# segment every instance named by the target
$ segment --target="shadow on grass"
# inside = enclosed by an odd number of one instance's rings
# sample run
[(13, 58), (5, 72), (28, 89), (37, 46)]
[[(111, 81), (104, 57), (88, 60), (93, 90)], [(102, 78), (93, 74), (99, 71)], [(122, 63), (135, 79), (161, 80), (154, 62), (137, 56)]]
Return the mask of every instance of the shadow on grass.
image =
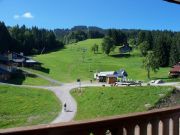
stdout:
[[(50, 74), (48, 73), (50, 73), (50, 69), (48, 68), (42, 67), (38, 67), (40, 68), (31, 68), (31, 69), (43, 72), (44, 73)], [(30, 67), (29, 66), (29, 68), (30, 68)]]
[(180, 82), (180, 78), (176, 78), (166, 77), (152, 77), (151, 80), (163, 80), (167, 82)]
[(150, 79), (155, 80), (165, 80), (170, 79), (172, 78), (164, 77), (153, 77)]
[(128, 54), (117, 54), (113, 55), (109, 55), (112, 57), (117, 58), (124, 58), (122, 57), (127, 58), (128, 58), (132, 55)]
[(19, 70), (11, 76), (11, 79), (4, 81), (2, 82), (6, 83), (18, 85), (22, 85), (24, 81), (25, 81), (27, 77), (32, 78), (37, 78), (37, 76), (33, 74), (30, 74)]

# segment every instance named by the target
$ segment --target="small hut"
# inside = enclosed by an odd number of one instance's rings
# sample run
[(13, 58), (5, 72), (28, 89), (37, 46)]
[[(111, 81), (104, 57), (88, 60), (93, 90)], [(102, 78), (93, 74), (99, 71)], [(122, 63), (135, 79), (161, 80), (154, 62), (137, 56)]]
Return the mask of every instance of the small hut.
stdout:
[(113, 83), (117, 82), (117, 78), (116, 75), (108, 75), (107, 74), (106, 79), (107, 84), (115, 84)]

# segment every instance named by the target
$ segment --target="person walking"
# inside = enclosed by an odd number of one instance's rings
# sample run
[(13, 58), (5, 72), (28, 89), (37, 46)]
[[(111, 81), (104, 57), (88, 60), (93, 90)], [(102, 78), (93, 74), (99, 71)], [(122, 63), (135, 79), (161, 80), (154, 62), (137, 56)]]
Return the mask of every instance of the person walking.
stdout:
[(65, 102), (64, 104), (64, 110), (66, 113), (67, 110), (67, 106)]

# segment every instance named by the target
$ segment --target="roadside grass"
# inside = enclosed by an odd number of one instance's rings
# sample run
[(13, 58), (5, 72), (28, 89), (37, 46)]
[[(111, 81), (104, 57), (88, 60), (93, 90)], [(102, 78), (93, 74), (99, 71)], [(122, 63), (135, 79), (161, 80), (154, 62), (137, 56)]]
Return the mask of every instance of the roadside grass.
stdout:
[(52, 83), (47, 80), (44, 79), (39, 77), (29, 77), (27, 76), (26, 78), (16, 77), (18, 78), (11, 79), (5, 82), (7, 83), (19, 85), (28, 85), (39, 86), (43, 86), (41, 85), (46, 86), (51, 86), (56, 85)]
[[(49, 73), (38, 71), (33, 70), (33, 72), (37, 72), (41, 74), (45, 75), (62, 82), (71, 82), (76, 81), (77, 78), (80, 78), (82, 80), (89, 80), (93, 78), (93, 73), (97, 72), (98, 71), (113, 71), (121, 69), (125, 69), (128, 73), (128, 78), (130, 79), (137, 80), (141, 80), (148, 81), (147, 76), (146, 70), (142, 68), (142, 61), (143, 57), (140, 57), (139, 52), (138, 50), (134, 50), (129, 57), (128, 53), (124, 55), (119, 55), (118, 50), (119, 49), (117, 49), (108, 56), (102, 53), (101, 49), (101, 45), (102, 39), (89, 39), (84, 41), (83, 41), (73, 44), (67, 45), (65, 46), (66, 48), (56, 52), (53, 52), (46, 54), (35, 56), (34, 58), (44, 64), (44, 68), (49, 69)], [(160, 70), (156, 73), (151, 72), (151, 77), (157, 79), (162, 79), (166, 80), (167, 77), (168, 79), (168, 73), (170, 68), (160, 68)], [(95, 55), (91, 50), (91, 46), (98, 43), (99, 47), (99, 52)]]
[(138, 112), (147, 111), (149, 108), (154, 106), (158, 101), (166, 96), (170, 95), (173, 89), (172, 87), (158, 87), (149, 86), (145, 87), (89, 87), (83, 88), (82, 93), (80, 93), (75, 90), (74, 89), (71, 93), (75, 98), (76, 102), (77, 101), (78, 105), (77, 116), (76, 114), (75, 120), (89, 119), (102, 117), (109, 116), (125, 114), (136, 112)]
[(58, 115), (61, 106), (59, 101), (57, 98), (51, 91), (32, 88), (16, 87), (0, 85), (0, 128), (9, 128), (13, 127), (26, 126), (40, 124), (45, 124), (50, 122)]

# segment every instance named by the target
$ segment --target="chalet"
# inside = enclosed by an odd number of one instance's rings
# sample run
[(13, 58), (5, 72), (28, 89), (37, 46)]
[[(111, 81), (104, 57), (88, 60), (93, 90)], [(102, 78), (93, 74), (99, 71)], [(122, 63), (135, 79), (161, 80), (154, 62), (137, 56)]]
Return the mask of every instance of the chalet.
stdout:
[(12, 53), (8, 52), (4, 53), (0, 53), (0, 80), (8, 80), (12, 75), (12, 74), (16, 73), (17, 69), (16, 67), (18, 66), (14, 63), (13, 64), (13, 60)]
[(20, 67), (24, 67), (22, 66), (26, 67), (39, 68), (40, 68), (42, 64), (42, 63), (39, 62), (34, 60), (31, 58), (23, 55), (23, 53), (20, 54), (13, 52), (13, 59), (12, 59), (14, 63), (15, 63)]
[(179, 63), (173, 66), (170, 71), (169, 74), (170, 77), (180, 77), (180, 61)]
[(98, 80), (100, 82), (107, 82), (109, 84), (115, 83), (116, 82), (118, 78), (122, 78), (120, 79), (125, 81), (128, 75), (126, 71), (123, 69), (121, 69), (117, 71), (110, 71), (95, 73), (94, 75), (94, 79)]
[(132, 51), (132, 46), (131, 48), (127, 42), (126, 44), (125, 44), (119, 49), (120, 53), (127, 53)]
[(117, 73), (114, 71), (104, 71), (106, 72), (102, 72), (96, 73), (94, 75), (94, 79), (99, 80), (99, 82), (106, 82), (107, 76), (108, 75), (114, 75)]
[(123, 69), (121, 69), (115, 72), (117, 72), (117, 78), (121, 78), (122, 81), (126, 81), (126, 79), (128, 76), (127, 72)]
[(0, 80), (7, 80), (11, 78), (13, 74), (16, 74), (17, 72), (17, 66), (22, 67), (22, 66), (35, 68), (37, 69), (41, 67), (42, 63), (36, 61), (31, 59), (31, 58), (25, 56), (24, 57), (22, 53), (20, 54), (13, 52), (8, 52), (10, 51), (4, 53), (0, 53)]

